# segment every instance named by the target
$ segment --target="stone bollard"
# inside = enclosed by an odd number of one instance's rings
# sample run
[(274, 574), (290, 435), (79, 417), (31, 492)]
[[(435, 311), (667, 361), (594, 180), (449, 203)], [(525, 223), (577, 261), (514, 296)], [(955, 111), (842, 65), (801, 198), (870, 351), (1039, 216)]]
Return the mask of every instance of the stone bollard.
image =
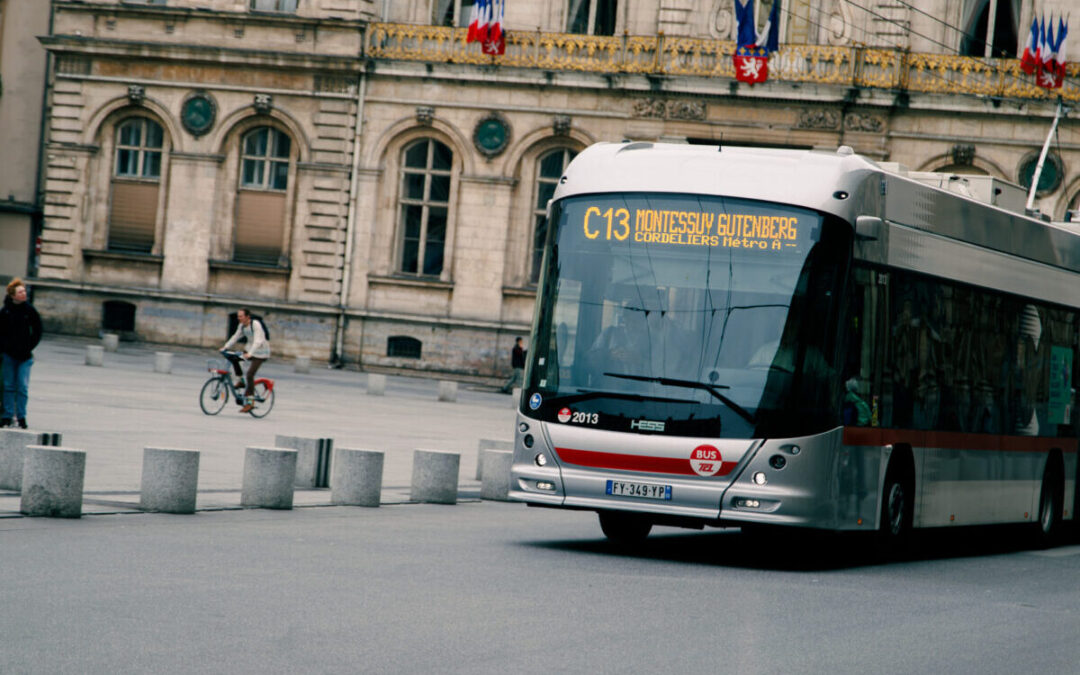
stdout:
[(515, 387), (512, 389), (511, 408), (518, 409), (520, 405), (522, 393), (522, 389), (519, 387)]
[(305, 374), (310, 373), (311, 367), (311, 360), (310, 356), (297, 356), (295, 360), (294, 371), (297, 373)]
[(196, 507), (198, 472), (200, 452), (193, 450), (154, 448), (146, 447), (144, 451), (142, 468), (140, 508), (146, 511), (189, 514), (195, 512)]
[(483, 453), (483, 477), (481, 489), (481, 498), (487, 500), (508, 501), (509, 497), (510, 484), (513, 455), (513, 451), (487, 449)]
[(154, 371), (158, 373), (168, 374), (172, 371), (173, 354), (168, 352), (155, 352), (155, 360)]
[(118, 350), (119, 340), (119, 335), (112, 333), (105, 333), (102, 337), (102, 344), (106, 352), (115, 352)]
[(457, 397), (457, 393), (458, 385), (456, 381), (447, 381), (443, 380), (438, 382), (438, 401), (455, 402)]
[(86, 460), (86, 453), (79, 450), (33, 445), (27, 447), (23, 467), (20, 512), (29, 516), (80, 518), (82, 514), (82, 502)]
[(418, 449), (414, 451), (411, 485), (411, 500), (417, 502), (456, 504), (460, 461), (460, 454), (440, 451)]
[(486, 451), (491, 450), (508, 450), (512, 452), (514, 448), (513, 441), (498, 440), (490, 439), (480, 439), (478, 443), (477, 462), (475, 476), (476, 480), (482, 480), (483, 472), (483, 458)]
[(52, 443), (52, 434), (47, 434), (15, 429), (0, 429), (0, 489), (19, 491), (21, 490), (24, 461), (27, 447), (33, 445), (50, 446), (59, 445), (59, 441)]
[(384, 453), (376, 451), (342, 448), (335, 451), (331, 479), (331, 503), (337, 505), (348, 505), (378, 507), (381, 499), (381, 490), (384, 460)]
[(104, 356), (104, 347), (100, 345), (87, 345), (86, 350), (85, 364), (89, 366), (94, 366), (99, 367), (103, 366)]
[(367, 376), (367, 386), (366, 390), (368, 395), (379, 396), (385, 395), (386, 383), (386, 377), (384, 374), (370, 373)]
[(293, 509), (293, 489), (296, 471), (297, 451), (278, 448), (247, 447), (244, 461), (241, 501), (241, 506), (246, 507), (278, 509)]
[(297, 451), (296, 474), (294, 486), (302, 488), (324, 488), (330, 486), (331, 460), (333, 440), (328, 438), (309, 438), (280, 435), (275, 435), (275, 447), (289, 449)]

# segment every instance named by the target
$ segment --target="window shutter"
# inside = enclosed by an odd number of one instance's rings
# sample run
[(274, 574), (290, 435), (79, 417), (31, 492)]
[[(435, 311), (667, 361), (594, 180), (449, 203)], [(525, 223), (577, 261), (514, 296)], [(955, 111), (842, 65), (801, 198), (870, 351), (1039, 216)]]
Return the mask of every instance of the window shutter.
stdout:
[(281, 257), (285, 223), (286, 194), (277, 192), (240, 190), (237, 194), (235, 238), (233, 260), (239, 262), (273, 265), (278, 265)]
[(108, 248), (112, 250), (149, 253), (153, 248), (158, 205), (159, 183), (113, 181), (109, 225)]

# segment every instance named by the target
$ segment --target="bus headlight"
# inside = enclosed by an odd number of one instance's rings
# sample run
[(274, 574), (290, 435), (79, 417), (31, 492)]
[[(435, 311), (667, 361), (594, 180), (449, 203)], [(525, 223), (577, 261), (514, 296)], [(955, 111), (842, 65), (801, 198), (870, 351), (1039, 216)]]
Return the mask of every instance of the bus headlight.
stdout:
[(767, 478), (764, 472), (755, 472), (752, 477), (753, 482), (758, 485), (765, 485), (767, 482)]
[(547, 465), (548, 461), (544, 453), (539, 453), (535, 456), (534, 461), (537, 466), (543, 467)]

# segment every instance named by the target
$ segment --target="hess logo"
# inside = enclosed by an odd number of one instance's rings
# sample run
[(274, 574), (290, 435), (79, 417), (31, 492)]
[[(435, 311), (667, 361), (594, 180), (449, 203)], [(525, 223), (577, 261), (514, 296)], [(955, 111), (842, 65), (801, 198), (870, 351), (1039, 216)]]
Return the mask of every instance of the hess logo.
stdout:
[(690, 459), (691, 468), (699, 475), (704, 476), (711, 476), (716, 474), (721, 470), (722, 464), (722, 460), (720, 452), (716, 447), (709, 445), (700, 445), (691, 452)]

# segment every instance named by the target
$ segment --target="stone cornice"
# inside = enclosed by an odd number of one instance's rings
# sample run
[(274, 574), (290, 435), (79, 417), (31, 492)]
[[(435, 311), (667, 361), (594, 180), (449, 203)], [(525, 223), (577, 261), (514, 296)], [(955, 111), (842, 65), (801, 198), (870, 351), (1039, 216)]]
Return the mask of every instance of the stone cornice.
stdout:
[(370, 21), (365, 19), (346, 19), (334, 16), (320, 17), (303, 16), (291, 13), (277, 12), (244, 11), (240, 12), (219, 10), (201, 7), (177, 7), (165, 5), (156, 5), (117, 3), (105, 5), (76, 2), (53, 1), (54, 12), (86, 13), (113, 16), (130, 16), (142, 18), (154, 18), (173, 21), (197, 19), (225, 22), (284, 26), (289, 28), (304, 27), (324, 27), (365, 29)]
[(59, 35), (39, 38), (40, 43), (50, 52), (58, 54), (75, 54), (100, 58), (104, 57), (147, 60), (164, 60), (172, 62), (206, 62), (222, 65), (237, 65), (276, 68), (343, 71), (359, 74), (362, 70), (362, 63), (355, 54), (328, 55), (311, 52), (292, 52), (224, 47), (212, 45), (180, 44), (134, 40), (108, 39), (79, 36)]

